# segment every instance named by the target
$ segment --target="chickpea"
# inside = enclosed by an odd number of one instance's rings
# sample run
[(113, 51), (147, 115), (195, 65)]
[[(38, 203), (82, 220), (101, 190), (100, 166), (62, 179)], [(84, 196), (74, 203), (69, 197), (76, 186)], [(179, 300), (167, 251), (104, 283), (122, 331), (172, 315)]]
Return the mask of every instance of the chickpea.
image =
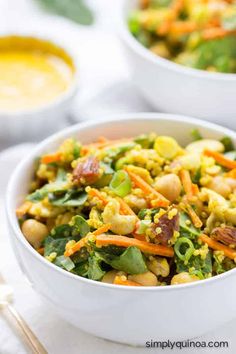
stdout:
[(170, 269), (169, 265), (166, 259), (167, 258), (158, 257), (156, 257), (150, 261), (147, 262), (148, 269), (152, 272), (157, 276), (162, 275), (160, 276), (166, 277), (169, 275)]
[(224, 146), (220, 141), (211, 139), (202, 139), (193, 142), (186, 146), (186, 150), (191, 153), (196, 153), (200, 154), (206, 149), (213, 150), (211, 151), (223, 152), (224, 150)]
[(175, 285), (180, 284), (193, 282), (201, 279), (195, 275), (191, 275), (187, 272), (183, 272), (175, 275), (174, 275), (171, 281), (171, 285)]
[(157, 277), (151, 272), (150, 271), (140, 274), (130, 275), (129, 274), (128, 279), (136, 282), (144, 286), (157, 286), (158, 284), (158, 282)]
[(233, 178), (226, 178), (226, 182), (230, 187), (233, 192), (236, 188), (236, 180)]
[(29, 219), (25, 221), (24, 221), (21, 228), (24, 235), (27, 240), (35, 249), (39, 248), (42, 242), (49, 232), (47, 226), (40, 222), (33, 219)]
[(104, 276), (103, 275), (102, 282), (112, 284), (114, 283), (114, 280), (118, 273), (118, 271), (114, 270), (110, 270), (112, 271), (108, 271)]
[(157, 191), (159, 192), (170, 201), (172, 202), (176, 200), (179, 196), (181, 192), (181, 184), (180, 180), (178, 176), (174, 174), (168, 174), (161, 177), (156, 181), (154, 186)]
[(231, 188), (227, 181), (224, 177), (220, 176), (215, 176), (208, 185), (208, 189), (209, 188), (216, 192), (225, 198), (227, 198), (231, 192)]

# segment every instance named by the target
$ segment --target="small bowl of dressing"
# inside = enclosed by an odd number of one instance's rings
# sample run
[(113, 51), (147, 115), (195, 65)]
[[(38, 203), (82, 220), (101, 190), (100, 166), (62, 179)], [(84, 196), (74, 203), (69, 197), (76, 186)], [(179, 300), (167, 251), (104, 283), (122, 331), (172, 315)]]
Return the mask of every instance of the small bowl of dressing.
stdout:
[(75, 61), (67, 49), (49, 40), (31, 36), (11, 35), (6, 36), (0, 36), (0, 144), (7, 144), (20, 141), (31, 140), (37, 140), (59, 129), (62, 121), (68, 113), (72, 101), (77, 91), (77, 70)]

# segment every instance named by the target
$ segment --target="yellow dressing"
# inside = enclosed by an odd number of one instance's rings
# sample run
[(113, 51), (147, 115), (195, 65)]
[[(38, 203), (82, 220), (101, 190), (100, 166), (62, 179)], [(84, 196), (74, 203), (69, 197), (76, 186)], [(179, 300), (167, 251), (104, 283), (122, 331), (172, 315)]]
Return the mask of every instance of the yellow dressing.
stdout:
[[(22, 49), (19, 45), (13, 48), (0, 47), (0, 111), (15, 111), (34, 108), (38, 107), (53, 101), (64, 92), (68, 89), (73, 79), (74, 69), (67, 57), (63, 58), (62, 51), (55, 50), (56, 46), (52, 46), (52, 50), (47, 42), (42, 42), (46, 47), (38, 48), (35, 44), (39, 44), (39, 41), (34, 42), (30, 41), (34, 44), (31, 49), (28, 42), (28, 47)], [(26, 41), (21, 43), (26, 43)]]

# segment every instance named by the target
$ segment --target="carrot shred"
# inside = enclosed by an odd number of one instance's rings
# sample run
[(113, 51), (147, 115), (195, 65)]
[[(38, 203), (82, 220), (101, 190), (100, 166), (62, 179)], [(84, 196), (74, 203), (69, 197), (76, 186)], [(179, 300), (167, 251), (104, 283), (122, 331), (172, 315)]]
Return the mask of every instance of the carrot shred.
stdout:
[(93, 197), (97, 197), (103, 204), (104, 206), (108, 204), (108, 200), (102, 195), (100, 191), (94, 188), (90, 188), (92, 189), (89, 189), (88, 194)]
[(236, 168), (236, 161), (232, 160), (231, 160), (227, 158), (222, 154), (218, 152), (206, 149), (205, 151), (204, 149), (204, 154), (209, 157), (211, 157), (218, 163), (224, 167), (229, 168), (227, 169), (232, 169)]
[(41, 159), (41, 163), (47, 164), (55, 162), (57, 162), (61, 161), (61, 156), (63, 155), (59, 152), (57, 152), (53, 154), (48, 154), (43, 156)]
[(104, 225), (91, 233), (95, 236), (97, 236), (106, 232), (110, 229), (112, 225), (110, 224), (104, 224)]
[(85, 237), (81, 239), (77, 242), (71, 247), (65, 250), (64, 255), (65, 257), (69, 257), (73, 255), (76, 252), (80, 251), (81, 248), (86, 246), (87, 240), (88, 242), (88, 238), (86, 235)]
[(92, 235), (96, 237), (97, 236), (106, 232), (111, 228), (111, 224), (105, 224), (99, 228), (88, 235), (84, 237), (77, 242), (72, 246), (69, 248), (64, 252), (64, 256), (68, 257), (69, 256), (73, 255), (74, 253), (79, 251), (82, 247), (85, 247), (89, 237), (93, 236)]
[(144, 234), (140, 234), (133, 232), (132, 234), (135, 239), (142, 241), (146, 241), (146, 238)]
[(33, 204), (29, 201), (26, 201), (16, 209), (16, 214), (18, 218), (23, 217), (28, 211), (32, 205)]
[(231, 178), (236, 179), (236, 168), (235, 168), (230, 171), (226, 173), (226, 177), (227, 177)]
[(214, 240), (208, 236), (204, 234), (201, 234), (199, 237), (201, 241), (202, 241), (207, 244), (208, 244), (209, 247), (215, 250), (218, 250), (223, 252), (225, 256), (233, 260), (236, 258), (236, 250), (234, 250), (229, 247), (218, 242)]
[(122, 198), (118, 197), (116, 198), (120, 205), (120, 213), (124, 215), (132, 215), (136, 216), (136, 214), (134, 212), (129, 206)]
[(113, 284), (127, 286), (142, 286), (142, 285), (134, 281), (129, 280), (127, 279), (123, 279), (123, 277), (121, 276), (116, 276), (113, 282)]
[(188, 170), (183, 169), (183, 170), (180, 171), (180, 176), (184, 190), (186, 194), (188, 199), (191, 199), (193, 197), (194, 193), (194, 189), (193, 184), (191, 179), (190, 174)]
[(192, 221), (194, 226), (197, 228), (201, 228), (203, 224), (201, 220), (196, 213), (193, 208), (189, 205), (186, 206), (187, 212), (189, 215)]
[(170, 32), (174, 33), (175, 34), (179, 35), (191, 33), (196, 30), (196, 23), (191, 21), (176, 21), (172, 23), (170, 27)]
[(214, 28), (209, 28), (205, 29), (202, 33), (202, 38), (205, 40), (209, 40), (221, 38), (226, 37), (226, 36), (235, 34), (236, 32), (235, 30), (227, 30), (223, 28), (219, 27), (212, 27)]
[(44, 253), (44, 247), (40, 247), (42, 248), (37, 249), (37, 252), (41, 255), (45, 254)]
[(170, 201), (163, 196), (163, 195), (158, 192), (150, 185), (139, 176), (134, 173), (127, 168), (125, 168), (126, 171), (129, 175), (131, 179), (135, 186), (141, 189), (147, 196), (151, 195), (152, 202), (156, 201), (155, 202), (155, 206), (167, 207), (170, 203)]
[(96, 244), (99, 248), (99, 246), (104, 246), (112, 244), (117, 246), (126, 247), (135, 246), (141, 250), (142, 252), (147, 253), (163, 256), (169, 257), (173, 257), (174, 256), (174, 252), (172, 248), (162, 245), (152, 244), (148, 242), (139, 240), (134, 238), (130, 238), (125, 236), (115, 235), (100, 235), (96, 237)]

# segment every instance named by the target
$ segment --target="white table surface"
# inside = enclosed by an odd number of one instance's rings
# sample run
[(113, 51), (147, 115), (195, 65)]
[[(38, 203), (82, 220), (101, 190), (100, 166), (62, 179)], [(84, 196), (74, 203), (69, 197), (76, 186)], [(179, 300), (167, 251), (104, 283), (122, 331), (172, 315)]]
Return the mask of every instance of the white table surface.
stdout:
[[(106, 114), (133, 111), (148, 111), (153, 110), (138, 93), (129, 80), (129, 74), (119, 42), (111, 32), (116, 30), (115, 21), (116, 6), (119, 6), (119, 0), (87, 0), (96, 11), (98, 21), (96, 25), (89, 29), (85, 29), (70, 22), (57, 17), (46, 15), (36, 7), (32, 0), (0, 0), (0, 33), (8, 30), (33, 31), (40, 33), (48, 32), (59, 38), (63, 37), (78, 54), (78, 59), (82, 69), (82, 82), (80, 91), (72, 112), (74, 119), (80, 120), (100, 117)], [(134, 348), (109, 342), (86, 334), (62, 320), (40, 301), (40, 297), (36, 294), (22, 274), (17, 264), (9, 243), (5, 217), (3, 195), (6, 183), (13, 167), (29, 147), (25, 146), (8, 151), (0, 156), (0, 270), (4, 276), (14, 288), (15, 306), (42, 342), (50, 354), (91, 354), (118, 353), (130, 354), (157, 353), (157, 349)], [(192, 353), (236, 353), (236, 341), (235, 336), (236, 324), (235, 320), (199, 339), (207, 341), (222, 340), (229, 342), (229, 349), (183, 349), (182, 351)], [(2, 317), (0, 311), (0, 354), (22, 354), (27, 352), (24, 347), (14, 334)], [(165, 353), (177, 352), (166, 349)], [(96, 52), (96, 60), (94, 60), (94, 52)]]

